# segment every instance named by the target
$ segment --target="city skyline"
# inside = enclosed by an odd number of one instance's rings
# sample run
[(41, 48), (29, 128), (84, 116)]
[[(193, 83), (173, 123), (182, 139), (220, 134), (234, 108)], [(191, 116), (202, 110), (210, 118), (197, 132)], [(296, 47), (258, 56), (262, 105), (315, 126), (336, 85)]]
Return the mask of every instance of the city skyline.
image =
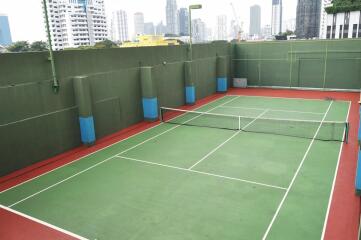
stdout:
[[(15, 2), (10, 0), (0, 0), (1, 11), (5, 13), (9, 16), (10, 26), (14, 41), (24, 40), (33, 41), (46, 39), (43, 18), (41, 0), (29, 0), (24, 2), (24, 8), (19, 8)], [(105, 0), (105, 8), (109, 24), (113, 12), (121, 9), (125, 11), (130, 18), (129, 25), (129, 36), (134, 36), (134, 24), (131, 24), (135, 12), (141, 12), (144, 14), (145, 22), (152, 22), (156, 27), (161, 21), (166, 24), (165, 9), (167, 0), (141, 1), (131, 2), (123, 0)], [(227, 27), (229, 27), (234, 17), (230, 4), (220, 4), (216, 2), (208, 0), (177, 0), (178, 9), (189, 6), (190, 4), (199, 3), (203, 5), (203, 9), (194, 13), (194, 19), (199, 18), (216, 33), (217, 24), (217, 15), (227, 15)], [(249, 25), (249, 6), (256, 4), (260, 5), (262, 9), (262, 27), (271, 23), (271, 12), (272, 0), (246, 0), (241, 2), (233, 2), (235, 6), (238, 15), (244, 24), (243, 29), (248, 33)], [(284, 12), (283, 21), (294, 18), (296, 18), (296, 12), (297, 0), (290, 0), (283, 3)], [(27, 19), (26, 23), (24, 25), (24, 19)], [(27, 11), (27, 9), (32, 9), (32, 11)]]

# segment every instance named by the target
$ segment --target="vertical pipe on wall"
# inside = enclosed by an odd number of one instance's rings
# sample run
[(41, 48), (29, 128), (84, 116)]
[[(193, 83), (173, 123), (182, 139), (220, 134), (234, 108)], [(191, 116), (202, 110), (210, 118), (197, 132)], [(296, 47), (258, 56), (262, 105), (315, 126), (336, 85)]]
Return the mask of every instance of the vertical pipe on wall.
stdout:
[(46, 0), (43, 0), (44, 13), (45, 17), (45, 22), (46, 26), (48, 43), (49, 47), (49, 58), (51, 62), (52, 75), (53, 79), (53, 89), (54, 93), (58, 93), (59, 91), (60, 86), (57, 77), (55, 63), (52, 46), (52, 42), (51, 37), (50, 28), (48, 16), (48, 11), (47, 7)]
[(217, 56), (217, 92), (227, 92), (228, 88), (227, 69), (227, 61), (226, 57)]
[(152, 77), (152, 68), (150, 67), (141, 67), (140, 70), (141, 85), (142, 91), (142, 99), (143, 107), (144, 119), (147, 121), (154, 121), (158, 120), (158, 101), (156, 87)]
[(89, 80), (87, 76), (78, 76), (73, 79), (73, 84), (76, 102), (78, 106), (79, 122), (80, 123), (81, 139), (82, 143), (86, 145), (90, 145), (94, 144), (96, 139), (95, 135), (94, 120), (92, 112), (92, 100)]
[(196, 99), (195, 86), (192, 74), (192, 61), (186, 61), (184, 67), (185, 65), (185, 94), (186, 104), (189, 105), (194, 105), (196, 101)]

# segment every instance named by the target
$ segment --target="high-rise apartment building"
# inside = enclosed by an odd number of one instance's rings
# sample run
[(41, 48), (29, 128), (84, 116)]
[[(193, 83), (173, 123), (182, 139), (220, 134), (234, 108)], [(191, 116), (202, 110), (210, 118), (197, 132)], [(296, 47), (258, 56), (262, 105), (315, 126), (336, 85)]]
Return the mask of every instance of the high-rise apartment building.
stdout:
[(108, 33), (105, 10), (104, 4), (104, 0), (47, 0), (48, 13), (52, 43), (53, 48), (56, 50), (60, 50), (66, 48), (93, 45), (96, 43), (107, 39)]
[(298, 0), (296, 20), (296, 34), (298, 38), (310, 39), (311, 38), (318, 38), (320, 33), (320, 29), (321, 7), (321, 0)]
[(320, 27), (320, 38), (326, 38), (327, 26), (327, 15), (328, 15), (325, 10), (325, 8), (331, 6), (332, 4), (332, 0), (322, 0), (321, 5), (321, 10)]
[(261, 34), (261, 7), (258, 5), (254, 5), (250, 7), (250, 26), (249, 35), (253, 37), (259, 37)]
[(188, 9), (186, 8), (180, 8), (178, 15), (179, 23), (179, 34), (182, 36), (188, 36), (189, 34), (189, 16)]
[(0, 13), (0, 45), (5, 46), (11, 45), (12, 44), (12, 40), (10, 28), (9, 24), (8, 17), (7, 15), (3, 14)]
[(166, 7), (166, 17), (167, 33), (172, 34), (179, 34), (178, 14), (178, 12), (176, 0), (167, 0)]
[(112, 13), (111, 30), (111, 37), (113, 41), (123, 42), (129, 40), (128, 23), (127, 16), (126, 12), (122, 10), (117, 10), (119, 11), (115, 11)]
[(282, 0), (272, 0), (272, 20), (271, 25), (272, 35), (277, 35), (282, 32), (282, 15), (283, 13)]
[(217, 35), (216, 39), (219, 40), (227, 40), (227, 16), (225, 15), (221, 15), (217, 16)]
[(143, 35), (144, 33), (144, 14), (140, 12), (138, 12), (134, 14), (134, 32), (136, 36)]

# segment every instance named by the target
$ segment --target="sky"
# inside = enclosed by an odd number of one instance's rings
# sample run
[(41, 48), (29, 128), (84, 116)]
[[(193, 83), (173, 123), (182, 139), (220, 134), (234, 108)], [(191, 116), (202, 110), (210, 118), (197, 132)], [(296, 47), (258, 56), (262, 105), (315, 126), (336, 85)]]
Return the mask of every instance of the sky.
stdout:
[[(248, 33), (249, 25), (249, 11), (250, 6), (257, 4), (261, 6), (261, 16), (262, 14), (261, 25), (271, 24), (272, 0), (181, 0), (177, 0), (178, 8), (182, 7), (186, 7), (192, 4), (203, 4), (203, 9), (194, 11), (192, 18), (201, 18), (206, 24), (210, 28), (214, 31), (216, 24), (216, 17), (219, 15), (227, 15), (227, 27), (230, 28), (230, 23), (234, 16), (232, 8), (230, 3), (233, 2), (238, 16), (244, 24), (244, 30)], [(0, 13), (8, 14), (13, 41), (27, 40), (28, 41), (44, 40), (46, 39), (41, 0), (23, 0), (20, 7), (18, 1), (10, 0), (0, 0)], [(165, 23), (165, 10), (166, 0), (105, 0), (105, 6), (108, 18), (114, 10), (125, 10), (128, 15), (128, 22), (131, 35), (133, 32), (133, 14), (136, 12), (143, 12), (145, 17), (145, 22), (153, 22), (156, 24), (162, 21)], [(291, 19), (296, 19), (296, 14), (297, 0), (285, 0), (283, 3), (283, 21), (285, 22)]]

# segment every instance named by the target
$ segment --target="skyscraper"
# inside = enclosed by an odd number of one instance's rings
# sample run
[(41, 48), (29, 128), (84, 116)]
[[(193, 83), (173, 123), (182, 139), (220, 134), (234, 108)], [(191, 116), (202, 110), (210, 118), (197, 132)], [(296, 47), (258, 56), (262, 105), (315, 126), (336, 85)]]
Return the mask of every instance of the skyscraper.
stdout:
[(179, 34), (182, 36), (188, 36), (189, 34), (189, 16), (188, 9), (186, 8), (181, 8), (179, 11)]
[(113, 41), (118, 41), (123, 42), (129, 40), (128, 29), (128, 23), (127, 16), (126, 12), (122, 10), (118, 10), (118, 11), (113, 12), (112, 16), (111, 27), (111, 36)]
[(3, 14), (0, 13), (0, 45), (5, 46), (12, 44), (12, 40), (11, 35), (9, 24), (8, 17), (7, 15)]
[(172, 34), (179, 34), (178, 15), (177, 5), (176, 0), (167, 0), (166, 9), (166, 17), (167, 33)]
[(282, 5), (282, 0), (272, 0), (272, 21), (271, 25), (272, 31), (272, 35), (277, 35), (282, 32), (282, 10), (283, 12)]
[(250, 30), (249, 35), (252, 36), (258, 36), (258, 38), (261, 34), (261, 7), (258, 5), (252, 5), (250, 9)]
[(321, 0), (298, 0), (296, 20), (296, 34), (298, 38), (306, 38), (306, 39), (319, 37), (320, 31), (321, 4)]
[(137, 36), (139, 35), (143, 35), (144, 33), (144, 14), (140, 12), (138, 12), (134, 14), (134, 27), (135, 35)]
[(146, 22), (148, 23), (144, 23), (144, 34), (149, 35), (155, 35), (155, 28), (153, 23), (151, 22)]
[(104, 4), (104, 0), (94, 0), (90, 1), (84, 0), (47, 0), (48, 13), (52, 43), (53, 48), (56, 50), (64, 49), (65, 48), (92, 45), (103, 40), (107, 39), (108, 33), (105, 10)]
[(225, 15), (221, 15), (217, 16), (217, 40), (227, 40), (227, 16)]
[(162, 20), (158, 25), (157, 23), (156, 30), (156, 35), (164, 35), (166, 32), (166, 27), (163, 23)]
[(196, 43), (205, 42), (207, 37), (207, 31), (206, 24), (200, 19), (196, 19), (192, 20), (192, 38), (194, 43)]

